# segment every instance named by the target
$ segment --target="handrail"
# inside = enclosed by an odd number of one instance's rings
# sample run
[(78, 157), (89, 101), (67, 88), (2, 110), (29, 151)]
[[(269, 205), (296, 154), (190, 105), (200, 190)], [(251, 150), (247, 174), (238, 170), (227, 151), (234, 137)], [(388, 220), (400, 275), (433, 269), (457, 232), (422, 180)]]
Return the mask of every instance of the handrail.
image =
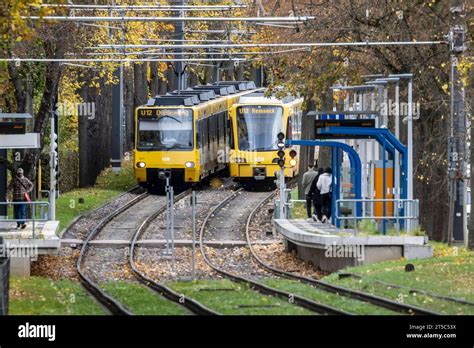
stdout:
[[(28, 206), (32, 206), (33, 210), (31, 213), (31, 218), (17, 219), (12, 219), (7, 217), (5, 218), (0, 218), (0, 222), (20, 222), (18, 221), (32, 222), (32, 236), (34, 240), (35, 238), (36, 222), (45, 222), (49, 220), (48, 214), (49, 212), (49, 205), (50, 205), (48, 201), (33, 201), (29, 202), (15, 201), (9, 201), (7, 202), (0, 202), (0, 206), (19, 205), (24, 204)], [(38, 206), (43, 207), (47, 207), (47, 211), (46, 215), (41, 209), (40, 213), (40, 217), (36, 219), (36, 207)]]
[[(391, 220), (396, 220), (396, 233), (399, 234), (400, 219), (403, 221), (414, 220), (417, 225), (419, 218), (419, 199), (405, 199), (401, 198), (399, 199), (391, 198), (379, 199), (381, 198), (373, 199), (340, 199), (336, 201), (335, 218), (337, 221), (350, 220), (354, 220), (354, 233), (357, 233), (357, 220), (373, 220), (375, 221), (380, 220), (384, 221)], [(347, 214), (342, 214), (342, 217), (340, 213), (341, 203), (394, 203), (393, 212), (394, 210), (394, 215), (386, 216), (377, 216), (373, 215), (374, 208), (371, 209), (372, 215), (367, 215), (368, 209), (365, 209), (363, 216), (347, 216)], [(410, 213), (407, 214), (399, 215), (401, 209)], [(386, 235), (386, 227), (384, 223), (383, 235)], [(411, 208), (405, 210), (407, 207)]]

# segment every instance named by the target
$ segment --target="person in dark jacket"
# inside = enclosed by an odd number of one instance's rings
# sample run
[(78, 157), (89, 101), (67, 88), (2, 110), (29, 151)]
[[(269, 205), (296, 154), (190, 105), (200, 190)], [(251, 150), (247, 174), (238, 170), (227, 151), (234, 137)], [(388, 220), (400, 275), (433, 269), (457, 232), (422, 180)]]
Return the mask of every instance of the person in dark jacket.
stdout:
[(309, 192), (309, 194), (312, 198), (315, 213), (312, 215), (314, 221), (318, 221), (318, 222), (322, 220), (322, 201), (320, 191), (318, 187), (317, 188), (317, 183), (320, 175), (323, 174), (324, 170), (323, 168), (319, 168), (317, 172), (317, 176), (313, 179)]
[(22, 229), (26, 228), (26, 222), (25, 224), (26, 214), (26, 202), (27, 200), (26, 195), (30, 193), (33, 189), (33, 183), (29, 179), (24, 176), (23, 168), (18, 168), (16, 172), (16, 176), (12, 180), (10, 184), (7, 188), (8, 192), (12, 192), (13, 202), (17, 202), (19, 203), (14, 205), (14, 216), (17, 221), (17, 229), (21, 228)]

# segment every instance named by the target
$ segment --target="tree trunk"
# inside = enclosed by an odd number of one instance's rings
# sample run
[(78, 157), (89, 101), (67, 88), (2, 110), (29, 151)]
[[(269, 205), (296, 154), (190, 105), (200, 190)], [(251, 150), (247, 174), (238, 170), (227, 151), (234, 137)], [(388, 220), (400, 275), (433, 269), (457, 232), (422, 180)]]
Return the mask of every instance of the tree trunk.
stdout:
[[(44, 90), (38, 114), (36, 115), (34, 124), (33, 131), (40, 134), (40, 149), (28, 149), (25, 154), (22, 164), (24, 170), (25, 176), (31, 179), (35, 178), (35, 171), (38, 158), (44, 146), (44, 142), (45, 132), (51, 111), (57, 102), (58, 91), (61, 74), (61, 66), (55, 62), (45, 63), (45, 81)], [(61, 43), (55, 44), (47, 40), (44, 44), (45, 53), (48, 58), (60, 59), (64, 57), (64, 47)]]
[(139, 106), (143, 105), (147, 102), (148, 96), (148, 91), (147, 70), (147, 66), (146, 62), (141, 64), (134, 64), (134, 109)]
[(167, 82), (167, 92), (172, 91), (173, 91), (174, 82), (176, 77), (175, 72), (172, 65), (170, 64), (166, 72)]
[(159, 93), (157, 94), (162, 95), (163, 95), (167, 93), (167, 81), (160, 79), (159, 84)]
[(244, 66), (241, 62), (235, 70), (235, 77), (237, 81), (243, 81), (244, 79)]
[(150, 69), (150, 81), (149, 85), (150, 95), (153, 97), (159, 94), (160, 83), (159, 79), (158, 70), (158, 62), (151, 62), (149, 63)]
[(133, 74), (131, 69), (124, 69), (125, 83), (125, 94), (124, 98), (125, 110), (125, 115), (126, 131), (125, 129), (126, 138), (124, 139), (125, 143), (125, 150), (129, 151), (133, 149), (134, 135), (134, 117), (135, 113), (134, 102), (134, 87)]
[(111, 125), (112, 103), (112, 86), (106, 84), (105, 78), (100, 79), (98, 89), (101, 90), (100, 95), (95, 87), (90, 87), (88, 83), (90, 80), (90, 76), (79, 92), (84, 101), (91, 102), (96, 104), (96, 115), (94, 119), (89, 119), (86, 117), (79, 117), (79, 148), (80, 172), (79, 183), (80, 187), (86, 187), (94, 185), (98, 176), (102, 170), (110, 165), (111, 151)]

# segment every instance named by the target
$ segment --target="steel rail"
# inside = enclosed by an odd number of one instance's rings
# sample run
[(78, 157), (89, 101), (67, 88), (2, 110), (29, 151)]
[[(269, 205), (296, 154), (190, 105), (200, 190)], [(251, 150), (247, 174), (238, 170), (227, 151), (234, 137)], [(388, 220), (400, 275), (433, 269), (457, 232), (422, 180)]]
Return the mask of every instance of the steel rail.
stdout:
[(150, 195), (147, 193), (143, 193), (123, 205), (100, 221), (88, 235), (82, 246), (76, 265), (76, 269), (79, 275), (82, 284), (89, 292), (93, 296), (109, 310), (112, 314), (119, 315), (133, 315), (133, 313), (127, 308), (100, 288), (100, 286), (87, 276), (82, 269), (82, 264), (84, 256), (88, 247), (89, 242), (99, 234), (105, 226), (117, 216), (145, 198)]
[[(420, 289), (411, 288), (407, 286), (398, 285), (396, 284), (390, 283), (376, 279), (370, 279), (367, 281), (381, 284), (385, 286), (395, 288), (404, 289), (411, 293), (417, 293), (447, 301), (453, 302), (464, 305), (474, 306), (474, 302), (469, 301), (461, 298), (457, 298), (443, 295)], [(364, 277), (354, 273), (346, 272), (338, 272), (340, 277), (352, 277), (358, 279), (364, 279)]]
[(238, 196), (238, 192), (243, 191), (240, 189), (234, 193), (220, 202), (220, 203), (209, 212), (203, 222), (201, 227), (199, 241), (201, 253), (205, 262), (215, 271), (220, 274), (233, 281), (248, 284), (253, 289), (261, 293), (282, 298), (286, 300), (293, 298), (294, 304), (305, 308), (317, 313), (329, 315), (350, 315), (350, 313), (337, 309), (331, 307), (297, 295), (292, 294), (288, 292), (273, 288), (259, 282), (240, 276), (233, 274), (213, 264), (206, 254), (204, 246), (204, 236), (206, 228), (213, 215), (227, 204)]
[(141, 186), (137, 185), (128, 190), (106, 202), (88, 213), (82, 214), (75, 218), (68, 226), (64, 228), (60, 234), (60, 238), (64, 235), (77, 224), (77, 223), (91, 214), (95, 211), (102, 209), (116, 200), (119, 199), (127, 194), (131, 193), (136, 190), (140, 188), (140, 187)]
[(252, 255), (259, 265), (265, 269), (279, 276), (285, 277), (289, 279), (294, 279), (314, 286), (322, 290), (358, 300), (365, 302), (394, 311), (408, 314), (423, 315), (439, 315), (439, 313), (418, 307), (397, 302), (389, 299), (355, 290), (350, 289), (335, 285), (322, 281), (299, 275), (273, 267), (260, 258), (253, 247), (250, 237), (250, 227), (251, 219), (260, 206), (264, 204), (276, 194), (274, 192), (264, 199), (252, 212), (249, 216), (246, 226), (246, 239)]
[[(132, 270), (139, 281), (168, 299), (186, 308), (195, 314), (202, 315), (218, 315), (220, 314), (210, 309), (194, 299), (188, 298), (184, 298), (184, 302), (181, 295), (165, 285), (158, 282), (149, 277), (143, 272), (139, 270), (135, 262), (135, 250), (137, 241), (145, 231), (148, 226), (161, 214), (165, 212), (167, 206), (165, 206), (158, 209), (144, 221), (136, 231), (132, 239), (129, 250), (129, 264)], [(188, 190), (176, 196), (176, 201), (183, 199), (189, 195), (190, 190)]]

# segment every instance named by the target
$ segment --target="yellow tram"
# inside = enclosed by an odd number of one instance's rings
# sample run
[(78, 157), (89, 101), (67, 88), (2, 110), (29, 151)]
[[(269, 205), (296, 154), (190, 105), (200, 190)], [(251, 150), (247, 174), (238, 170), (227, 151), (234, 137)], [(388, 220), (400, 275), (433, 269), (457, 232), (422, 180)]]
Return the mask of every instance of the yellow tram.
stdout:
[(173, 92), (163, 96), (158, 96), (149, 100), (147, 104), (137, 108), (135, 114), (135, 147), (134, 151), (135, 167), (135, 177), (138, 183), (151, 191), (163, 189), (167, 177), (170, 181), (172, 186), (183, 186), (188, 183), (197, 183), (228, 166), (228, 146), (231, 141), (231, 134), (229, 126), (229, 108), (243, 96), (258, 90), (253, 82), (221, 82), (213, 85), (199, 86), (179, 92)]
[[(279, 169), (277, 151), (277, 134), (283, 132), (288, 139), (301, 139), (302, 99), (289, 96), (281, 98), (274, 96), (266, 97), (264, 91), (257, 91), (241, 97), (237, 103), (232, 106), (230, 114), (232, 132), (229, 157), (230, 175), (245, 186), (265, 186), (272, 185)], [(295, 177), (298, 173), (298, 161), (293, 161), (290, 166), (290, 151), (295, 150), (298, 155), (300, 149), (286, 148), (285, 177)]]

